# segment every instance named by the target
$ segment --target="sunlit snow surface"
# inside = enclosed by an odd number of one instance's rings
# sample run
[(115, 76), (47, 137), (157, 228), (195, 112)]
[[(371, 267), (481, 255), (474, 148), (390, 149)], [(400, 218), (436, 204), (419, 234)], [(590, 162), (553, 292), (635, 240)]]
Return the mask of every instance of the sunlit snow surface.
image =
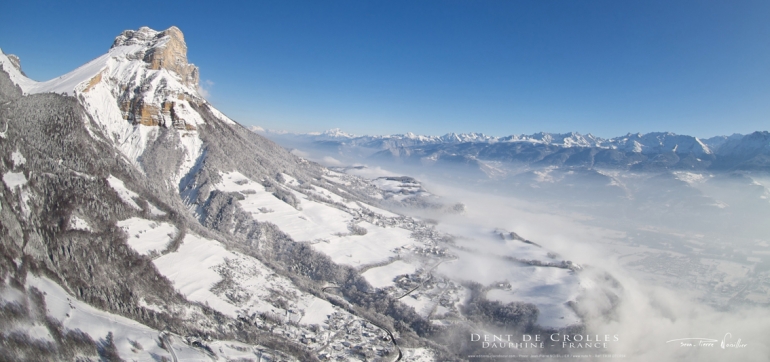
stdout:
[(123, 181), (111, 175), (107, 179), (109, 184), (117, 193), (120, 198), (127, 204), (137, 209), (141, 209), (134, 199), (138, 197), (138, 194), (128, 189), (125, 185)]
[(167, 213), (161, 210), (157, 207), (151, 203), (149, 203), (150, 213), (151, 215), (156, 216), (163, 216)]
[(139, 253), (145, 255), (153, 251), (161, 252), (167, 246), (178, 232), (177, 228), (169, 223), (152, 221), (136, 217), (120, 221), (116, 224), (123, 229), (128, 235), (128, 244)]
[(3, 181), (9, 189), (13, 190), (16, 186), (24, 186), (27, 182), (25, 175), (21, 172), (8, 172), (3, 175)]
[(428, 362), (435, 361), (435, 357), (432, 351), (426, 348), (402, 348), (403, 356), (403, 361), (420, 362)]
[(11, 158), (13, 162), (14, 167), (18, 167), (22, 165), (26, 162), (26, 158), (18, 151), (14, 151), (11, 156)]
[[(88, 334), (95, 340), (104, 339), (110, 331), (114, 336), (114, 342), (121, 357), (128, 360), (157, 360), (162, 356), (171, 361), (172, 357), (169, 352), (159, 347), (158, 342), (158, 331), (130, 319), (103, 311), (92, 307), (69, 294), (59, 285), (47, 278), (29, 275), (26, 280), (28, 288), (33, 286), (44, 293), (48, 315), (61, 322), (63, 327), (72, 330), (79, 329)], [(180, 360), (190, 360), (194, 361), (207, 360), (206, 356), (200, 352), (181, 343), (173, 343), (174, 352)], [(128, 341), (133, 341), (142, 346), (141, 350), (134, 349)]]
[(361, 274), (374, 288), (384, 288), (393, 285), (393, 279), (399, 275), (415, 273), (416, 269), (415, 266), (407, 263), (401, 260), (397, 260), (392, 263), (379, 267), (372, 268)]
[(71, 216), (70, 221), (70, 229), (76, 230), (87, 231), (92, 231), (91, 227), (90, 226), (87, 221), (77, 216)]
[(274, 223), (283, 231), (299, 242), (312, 242), (313, 248), (331, 257), (336, 263), (354, 266), (361, 266), (385, 261), (396, 255), (395, 249), (413, 242), (410, 238), (411, 231), (398, 228), (383, 228), (364, 221), (356, 224), (367, 229), (367, 235), (349, 235), (348, 225), (353, 219), (352, 215), (336, 208), (321, 203), (309, 201), (305, 195), (292, 191), (301, 202), (298, 210), (275, 197), (260, 184), (237, 172), (222, 174), (222, 182), (215, 187), (223, 191), (248, 191), (244, 193), (245, 199), (239, 202), (244, 211), (251, 213), (255, 220)]
[[(34, 81), (21, 74), (11, 63), (7, 56), (0, 51), (0, 67), (10, 75), (11, 81), (20, 86), (25, 94), (44, 93), (48, 92), (63, 93), (77, 97), (95, 121), (100, 130), (93, 130), (91, 124), (86, 124), (87, 129), (93, 137), (98, 131), (110, 138), (127, 159), (136, 165), (150, 143), (158, 136), (158, 126), (148, 126), (127, 121), (118, 106), (120, 102), (113, 90), (117, 88), (133, 88), (141, 85), (144, 104), (159, 107), (168, 97), (167, 90), (171, 89), (204, 102), (196, 89), (183, 83), (177, 75), (165, 69), (153, 70), (140, 58), (133, 56), (144, 49), (139, 45), (113, 47), (109, 52), (62, 76), (43, 82)], [(181, 145), (184, 152), (183, 162), (175, 173), (175, 186), (193, 167), (202, 153), (202, 143), (195, 129), (181, 130)], [(195, 111), (186, 96), (174, 100), (174, 111), (187, 125), (196, 126), (204, 123), (202, 117)], [(213, 107), (205, 103), (215, 117), (228, 124), (235, 123)], [(162, 115), (157, 121), (169, 127), (171, 122), (170, 116)]]
[[(280, 309), (269, 303), (267, 299), (271, 294), (271, 290), (284, 291), (297, 294), (297, 301), (290, 301), (291, 309), (299, 310), (304, 316), (292, 320), (310, 324), (320, 324), (335, 310), (328, 302), (301, 292), (286, 278), (278, 275), (254, 258), (239, 253), (226, 250), (219, 242), (188, 233), (177, 251), (158, 257), (154, 262), (160, 273), (166, 276), (181, 293), (191, 300), (207, 304), (218, 311), (232, 317), (264, 312), (271, 312), (277, 315), (286, 315), (288, 309)], [(215, 286), (223, 280), (223, 274), (229, 274), (232, 283), (221, 293), (216, 292)], [(184, 270), (178, 267), (185, 264)]]

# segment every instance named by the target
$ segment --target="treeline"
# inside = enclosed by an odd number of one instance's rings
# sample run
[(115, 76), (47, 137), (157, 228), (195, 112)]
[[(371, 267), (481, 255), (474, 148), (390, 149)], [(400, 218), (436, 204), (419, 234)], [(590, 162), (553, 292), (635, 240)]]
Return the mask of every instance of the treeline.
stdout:
[(532, 329), (536, 323), (539, 311), (534, 304), (518, 302), (503, 303), (498, 301), (492, 301), (485, 298), (485, 293), (484, 288), (481, 284), (474, 282), (467, 282), (464, 286), (470, 291), (471, 295), (467, 303), (462, 307), (461, 312), (468, 318), (482, 324), (500, 327), (505, 327), (524, 331), (528, 331)]

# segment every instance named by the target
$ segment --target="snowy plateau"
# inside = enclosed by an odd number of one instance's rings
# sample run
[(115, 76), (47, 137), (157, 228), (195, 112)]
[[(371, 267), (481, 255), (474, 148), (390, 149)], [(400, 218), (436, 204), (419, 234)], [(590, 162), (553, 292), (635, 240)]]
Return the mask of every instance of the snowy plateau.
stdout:
[[(768, 214), (770, 178), (765, 176), (768, 149), (767, 132), (705, 140), (667, 133), (633, 134), (608, 140), (582, 134), (534, 134), (499, 138), (480, 134), (355, 136), (339, 131), (301, 135), (247, 129), (212, 106), (199, 91), (198, 69), (188, 62), (185, 38), (176, 26), (160, 32), (146, 27), (118, 34), (107, 53), (58, 78), (40, 83), (25, 77), (17, 57), (0, 52), (0, 173), (3, 181), (0, 196), (0, 360), (216, 361), (433, 361), (460, 360), (491, 352), (469, 338), (472, 334), (577, 335), (628, 322), (624, 301), (635, 289), (613, 267), (631, 268), (664, 286), (684, 279), (705, 305), (721, 307), (737, 302), (765, 306), (769, 303), (770, 240), (762, 239), (762, 217)], [(707, 236), (676, 226), (695, 221), (709, 225)], [(555, 346), (512, 351), (531, 354), (572, 352)], [(464, 192), (459, 185), (503, 192), (493, 197)], [(609, 254), (593, 257), (581, 243), (593, 242)], [(755, 225), (738, 231), (715, 219)], [(617, 220), (617, 216), (638, 213), (645, 217)], [(723, 246), (732, 237), (735, 249)]]

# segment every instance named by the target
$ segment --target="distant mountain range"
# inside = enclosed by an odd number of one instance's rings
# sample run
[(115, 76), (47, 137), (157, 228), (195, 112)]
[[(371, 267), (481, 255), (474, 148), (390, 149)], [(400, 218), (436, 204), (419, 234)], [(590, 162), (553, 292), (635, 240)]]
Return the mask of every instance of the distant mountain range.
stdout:
[(666, 132), (628, 134), (608, 139), (577, 133), (537, 133), (530, 135), (513, 135), (502, 137), (489, 136), (481, 133), (451, 133), (441, 136), (416, 135), (412, 133), (378, 136), (357, 136), (335, 129), (320, 133), (297, 134), (251, 128), (289, 147), (303, 146), (322, 150), (342, 156), (353, 153), (381, 161), (427, 166), (438, 164), (476, 164), (480, 162), (490, 161), (537, 166), (561, 166), (599, 168), (618, 168), (634, 170), (671, 169), (702, 170), (770, 170), (770, 133), (764, 131), (743, 135), (719, 136), (706, 139)]

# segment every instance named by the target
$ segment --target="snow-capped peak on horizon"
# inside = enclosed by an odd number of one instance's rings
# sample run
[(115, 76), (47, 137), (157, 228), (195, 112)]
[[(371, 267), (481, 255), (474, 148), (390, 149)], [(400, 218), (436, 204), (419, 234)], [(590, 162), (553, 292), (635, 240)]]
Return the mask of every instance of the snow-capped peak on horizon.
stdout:
[(628, 133), (623, 136), (608, 138), (597, 137), (591, 133), (583, 134), (576, 132), (559, 133), (541, 132), (530, 134), (515, 134), (507, 136), (491, 136), (476, 132), (464, 133), (451, 132), (441, 136), (431, 135), (421, 135), (411, 132), (382, 135), (356, 135), (345, 132), (338, 128), (334, 128), (323, 132), (314, 132), (302, 133), (268, 129), (259, 131), (275, 135), (288, 135), (313, 138), (319, 140), (337, 141), (351, 146), (369, 144), (388, 144), (387, 148), (398, 147), (407, 147), (425, 145), (470, 143), (511, 143), (522, 142), (555, 146), (566, 148), (577, 147), (589, 147), (605, 149), (615, 149), (620, 151), (647, 154), (654, 154), (672, 152), (685, 154), (691, 153), (697, 156), (714, 154), (717, 149), (725, 145), (737, 144), (746, 136), (736, 133), (729, 136), (718, 136), (702, 139), (694, 136), (682, 135), (671, 132)]
[(411, 132), (375, 135), (357, 135), (345, 132), (338, 128), (333, 128), (323, 132), (291, 132), (282, 130), (266, 129), (265, 132), (280, 134), (291, 134), (311, 136), (316, 136), (320, 135), (337, 137), (342, 138), (375, 138), (380, 139), (384, 138), (391, 139), (395, 138), (428, 140), (440, 142), (514, 142), (521, 141), (555, 143), (560, 143), (568, 139), (567, 143), (578, 145), (593, 145), (594, 143), (607, 141), (608, 140), (594, 136), (590, 133), (583, 135), (578, 132), (558, 133), (540, 132), (529, 135), (523, 134), (515, 134), (507, 136), (492, 136), (477, 132), (462, 133), (450, 132), (443, 135), (422, 135)]
[(608, 140), (609, 147), (639, 153), (654, 153), (669, 152), (692, 153), (697, 155), (712, 154), (712, 150), (697, 137), (685, 135), (680, 135), (670, 132), (652, 132), (645, 134), (638, 133), (634, 135), (630, 133), (623, 137), (615, 138)]
[(338, 138), (353, 138), (357, 136), (355, 135), (344, 132), (339, 128), (332, 128), (321, 133), (321, 135), (329, 137)]

